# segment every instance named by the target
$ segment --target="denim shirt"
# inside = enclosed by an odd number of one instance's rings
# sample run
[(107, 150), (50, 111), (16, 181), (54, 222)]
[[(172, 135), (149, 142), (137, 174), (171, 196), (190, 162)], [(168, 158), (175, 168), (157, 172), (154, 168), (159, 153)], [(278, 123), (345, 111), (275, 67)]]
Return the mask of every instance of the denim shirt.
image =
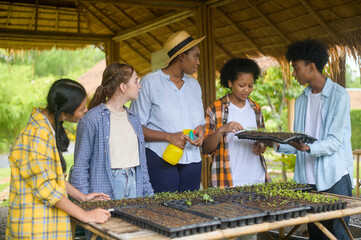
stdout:
[[(351, 143), (350, 101), (350, 98), (345, 88), (342, 87), (328, 78), (321, 93), (321, 112), (322, 124), (319, 135), (319, 139), (312, 144), (308, 144), (310, 148), (310, 155), (316, 156), (315, 169), (315, 175), (317, 190), (322, 191), (329, 189), (342, 178), (346, 171), (349, 173), (351, 182), (353, 185), (353, 157)], [(294, 131), (304, 133), (305, 129), (308, 95), (311, 89), (308, 85), (295, 102), (295, 108)], [(295, 173), (294, 177), (297, 182), (306, 184), (306, 173), (305, 152), (299, 151), (287, 144), (280, 144), (278, 152), (289, 154), (296, 154), (297, 158), (296, 157)]]
[[(106, 106), (102, 103), (85, 114), (78, 124), (77, 129), (74, 157), (75, 162), (70, 181), (71, 184), (84, 194), (95, 192), (101, 192), (109, 195), (114, 200), (113, 187), (114, 189), (109, 152), (110, 120), (110, 112)], [(149, 180), (148, 170), (146, 162), (144, 137), (141, 124), (137, 115), (126, 109), (129, 120), (138, 138), (140, 165), (136, 167), (136, 191), (137, 197), (148, 195), (152, 195), (154, 192)]]
[[(181, 131), (184, 129), (195, 129), (197, 126), (205, 124), (204, 111), (203, 107), (201, 87), (197, 81), (188, 75), (184, 74), (182, 79), (184, 83), (180, 90), (170, 79), (168, 75), (164, 74), (162, 70), (158, 70), (145, 76), (141, 82), (141, 87), (139, 98), (132, 102), (131, 109), (139, 115), (142, 125), (150, 129), (165, 132), (173, 133)], [(199, 148), (187, 143), (183, 151), (183, 155), (179, 162), (181, 164), (187, 164), (201, 161)], [(149, 148), (161, 157), (169, 143), (164, 141), (160, 142), (146, 142), (146, 147)]]

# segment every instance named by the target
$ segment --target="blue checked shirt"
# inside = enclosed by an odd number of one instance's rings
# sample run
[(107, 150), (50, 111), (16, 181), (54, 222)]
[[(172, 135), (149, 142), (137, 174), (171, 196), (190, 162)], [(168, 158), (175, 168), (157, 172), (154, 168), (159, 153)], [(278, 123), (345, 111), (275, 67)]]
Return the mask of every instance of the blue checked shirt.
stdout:
[[(77, 126), (77, 131), (74, 157), (75, 161), (70, 181), (72, 185), (84, 194), (95, 192), (102, 192), (109, 195), (114, 199), (113, 188), (113, 177), (111, 171), (111, 165), (109, 153), (110, 119), (110, 112), (106, 106), (102, 103), (85, 114)], [(142, 126), (138, 117), (126, 108), (128, 114), (128, 118), (138, 138), (140, 165), (136, 167), (136, 189), (137, 197), (148, 195), (152, 195), (154, 192), (150, 183), (146, 161), (144, 136), (142, 130)]]

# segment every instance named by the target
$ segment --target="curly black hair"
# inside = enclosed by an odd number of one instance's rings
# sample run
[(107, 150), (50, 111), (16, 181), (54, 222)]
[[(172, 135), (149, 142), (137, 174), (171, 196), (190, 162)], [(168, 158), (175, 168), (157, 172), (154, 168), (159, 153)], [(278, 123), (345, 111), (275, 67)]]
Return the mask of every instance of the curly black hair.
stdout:
[(260, 68), (256, 62), (254, 60), (245, 58), (234, 58), (230, 60), (222, 67), (222, 68), (220, 72), (220, 83), (223, 87), (228, 88), (229, 88), (228, 81), (234, 82), (239, 77), (237, 76), (241, 73), (250, 73), (253, 75), (254, 81), (255, 83), (258, 78), (261, 72)]
[(303, 60), (307, 62), (311, 62), (315, 64), (318, 71), (321, 73), (328, 60), (329, 56), (327, 47), (323, 44), (317, 40), (313, 39), (308, 39), (301, 41), (297, 41), (289, 45), (287, 49), (286, 57), (288, 61), (292, 61)]

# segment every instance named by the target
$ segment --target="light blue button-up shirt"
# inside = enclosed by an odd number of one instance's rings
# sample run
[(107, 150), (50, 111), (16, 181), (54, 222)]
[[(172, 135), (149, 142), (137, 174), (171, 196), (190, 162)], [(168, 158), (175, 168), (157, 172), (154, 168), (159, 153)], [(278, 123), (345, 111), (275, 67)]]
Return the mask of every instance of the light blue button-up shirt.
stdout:
[[(345, 88), (342, 87), (328, 78), (321, 93), (321, 112), (322, 124), (319, 135), (319, 139), (312, 144), (308, 144), (310, 148), (310, 154), (316, 157), (315, 168), (315, 175), (317, 190), (322, 191), (329, 189), (337, 182), (341, 179), (344, 174), (348, 171), (353, 185), (353, 159), (351, 143), (350, 101), (350, 98)], [(294, 131), (304, 133), (305, 129), (308, 95), (311, 89), (308, 85), (295, 102), (295, 108)], [(297, 154), (294, 179), (299, 183), (306, 184), (306, 173), (305, 152), (299, 151), (287, 144), (280, 144), (278, 152), (289, 154)]]
[[(139, 98), (132, 103), (131, 110), (139, 115), (142, 125), (150, 129), (160, 131), (173, 133), (181, 131), (184, 129), (195, 129), (197, 126), (205, 124), (204, 113), (202, 98), (201, 88), (197, 80), (185, 74), (182, 79), (184, 83), (181, 89), (178, 89), (176, 85), (170, 80), (169, 75), (164, 74), (162, 70), (158, 70), (145, 76), (140, 83), (142, 87), (140, 91)], [(199, 148), (187, 143), (183, 151), (183, 156), (178, 163), (184, 164), (200, 162), (201, 158)], [(168, 145), (168, 142), (146, 142), (146, 146), (153, 151), (162, 158), (163, 153)]]

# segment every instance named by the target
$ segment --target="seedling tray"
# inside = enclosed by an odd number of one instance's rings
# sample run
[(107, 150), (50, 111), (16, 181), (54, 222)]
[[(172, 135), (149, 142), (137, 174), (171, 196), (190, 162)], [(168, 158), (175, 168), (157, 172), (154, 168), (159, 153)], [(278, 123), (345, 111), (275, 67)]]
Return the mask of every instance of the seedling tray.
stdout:
[[(171, 238), (187, 236), (198, 233), (202, 233), (216, 230), (220, 224), (219, 220), (204, 218), (186, 212), (160, 205), (149, 205), (145, 206), (136, 206), (116, 208), (112, 214), (140, 227), (148, 229), (164, 235)], [(171, 227), (172, 223), (176, 222), (177, 227)], [(198, 223), (187, 224), (187, 222), (196, 222)]]
[[(262, 205), (268, 202), (268, 200), (264, 195), (255, 194), (249, 193), (251, 194), (237, 194), (225, 196), (218, 197), (214, 198), (222, 202), (228, 202), (234, 204), (240, 205), (258, 210), (267, 212), (266, 221), (272, 222), (276, 221), (280, 221), (285, 219), (296, 218), (301, 216), (305, 216), (310, 208), (310, 206), (297, 203), (285, 198), (287, 202), (282, 205), (283, 210), (274, 210)], [(260, 204), (253, 204), (257, 202)]]
[(337, 201), (339, 202), (331, 203), (323, 203), (315, 204), (317, 203), (312, 204), (311, 202), (310, 207), (310, 208), (308, 211), (308, 212), (317, 213), (329, 211), (331, 211), (345, 209), (347, 205), (347, 202)]
[(272, 132), (250, 131), (246, 131), (242, 130), (234, 134), (240, 139), (259, 140), (268, 141), (272, 141), (285, 144), (288, 143), (295, 142), (299, 142), (301, 141), (306, 144), (310, 143), (311, 144), (317, 140), (317, 139), (305, 134), (299, 133), (276, 132)]
[(203, 217), (212, 219), (216, 219), (220, 220), (220, 228), (224, 229), (228, 227), (233, 228), (239, 226), (250, 225), (263, 222), (263, 218), (268, 214), (264, 211), (243, 207), (243, 206), (227, 203), (213, 202), (209, 204), (199, 204), (188, 206), (183, 198), (183, 200), (169, 201), (164, 203), (165, 205)]

